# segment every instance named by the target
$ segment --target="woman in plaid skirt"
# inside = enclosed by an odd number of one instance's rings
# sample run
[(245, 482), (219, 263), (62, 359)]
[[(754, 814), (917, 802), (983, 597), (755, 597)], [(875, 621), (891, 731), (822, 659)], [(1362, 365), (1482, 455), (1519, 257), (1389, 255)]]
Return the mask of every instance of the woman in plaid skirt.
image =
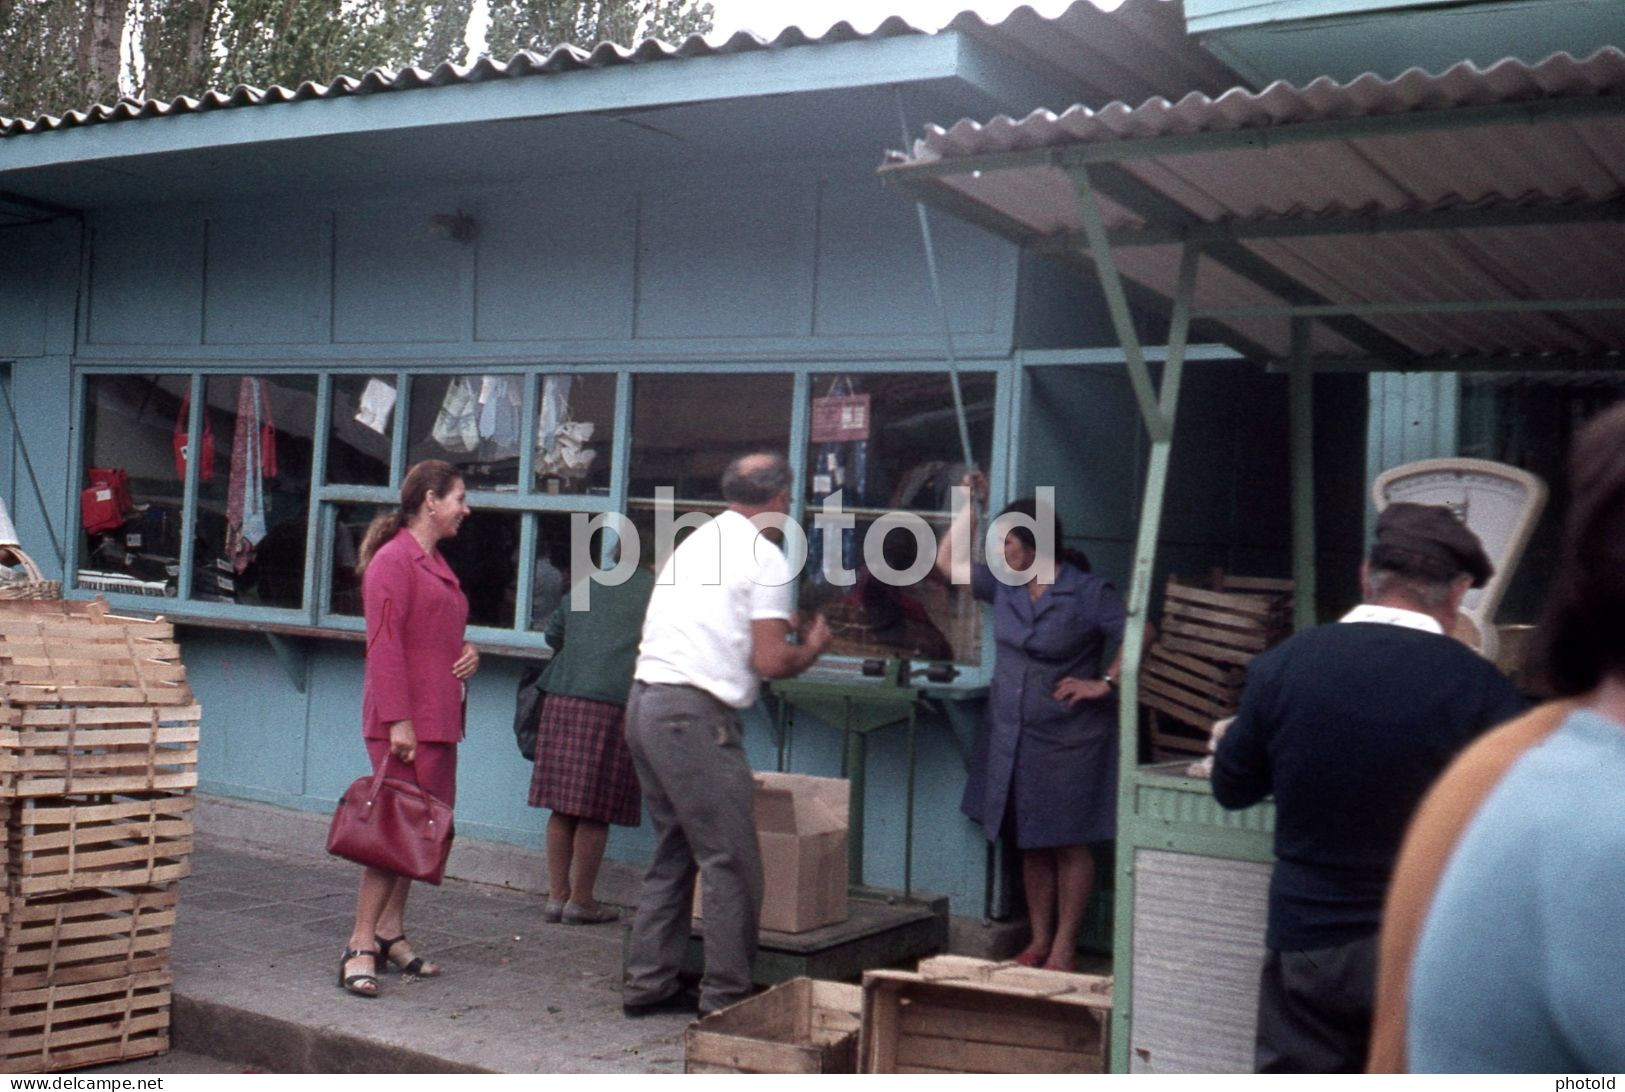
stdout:
[[(533, 773), (528, 800), (531, 806), (551, 809), (546, 838), (549, 890), (543, 919), (568, 924), (594, 924), (616, 920), (617, 911), (594, 900), (594, 886), (607, 842), (609, 824), (637, 826), (641, 823), (641, 794), (624, 738), (622, 720), (638, 649), (645, 610), (654, 587), (653, 566), (645, 566), (620, 585), (592, 584), (590, 610), (573, 611), (568, 598), (557, 608), (545, 634), (555, 654), (536, 684), (545, 694), (540, 711)], [(653, 533), (642, 534), (645, 562), (652, 555)]]

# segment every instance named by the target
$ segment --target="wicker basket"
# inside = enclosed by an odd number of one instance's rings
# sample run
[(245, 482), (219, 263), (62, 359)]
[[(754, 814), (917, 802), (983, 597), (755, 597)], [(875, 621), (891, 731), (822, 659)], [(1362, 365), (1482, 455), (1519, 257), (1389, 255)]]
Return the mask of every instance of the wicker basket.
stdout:
[(19, 546), (0, 546), (0, 564), (20, 565), (24, 573), (24, 579), (0, 582), (0, 600), (52, 600), (61, 598), (61, 581), (44, 579), (41, 571), (37, 564)]

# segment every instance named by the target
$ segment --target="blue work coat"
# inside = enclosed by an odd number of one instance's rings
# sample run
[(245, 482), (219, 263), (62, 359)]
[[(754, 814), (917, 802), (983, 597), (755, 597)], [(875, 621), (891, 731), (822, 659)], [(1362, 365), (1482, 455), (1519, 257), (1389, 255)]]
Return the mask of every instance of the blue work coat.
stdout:
[(984, 564), (972, 566), (972, 589), (977, 598), (992, 604), (996, 647), (987, 715), (977, 738), (961, 809), (983, 825), (988, 840), (997, 840), (1006, 821), (1013, 820), (1018, 848), (1028, 849), (1081, 844), (1111, 839), (1115, 834), (1118, 741), (1115, 693), (1071, 706), (1052, 697), (1061, 678), (1099, 679), (1106, 649), (1122, 639), (1126, 607), (1114, 587), (1104, 579), (1065, 563), (1057, 573), (1055, 582), (1035, 601), (1025, 585), (1010, 586), (998, 581)]

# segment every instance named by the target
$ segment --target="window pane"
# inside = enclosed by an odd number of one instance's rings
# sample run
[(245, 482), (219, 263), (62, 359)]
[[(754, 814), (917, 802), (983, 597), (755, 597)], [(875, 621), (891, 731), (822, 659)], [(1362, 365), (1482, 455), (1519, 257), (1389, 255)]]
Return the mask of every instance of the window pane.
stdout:
[(196, 577), (190, 596), (206, 600), (294, 608), (302, 606), (312, 447), (317, 383), (314, 376), (210, 376), (206, 381), (206, 431), (213, 437), (210, 473), (200, 477), (197, 519)]
[(336, 515), (331, 557), (329, 611), (339, 615), (359, 616), (363, 614), (360, 591), (360, 580), (355, 571), (361, 545), (368, 527), (374, 517), (394, 511), (394, 505), (354, 504), (335, 505)]
[(408, 465), (427, 459), (441, 459), (459, 468), (468, 489), (513, 492), (518, 489), (518, 466), (522, 440), (523, 376), (516, 374), (492, 375), (413, 376)]
[(536, 439), (535, 490), (542, 493), (608, 495), (613, 471), (610, 459), (614, 435), (616, 377), (611, 374), (544, 375), (541, 379)]
[(515, 623), (520, 515), (509, 512), (476, 510), (465, 520), (456, 536), (439, 544), (441, 551), (458, 577), (470, 608), (469, 625), (512, 628)]
[(637, 375), (634, 380), (634, 418), (629, 490), (631, 498), (652, 499), (656, 486), (673, 486), (678, 500), (711, 501), (710, 511), (721, 508), (720, 478), (727, 464), (736, 456), (758, 450), (781, 452), (788, 451), (793, 389), (790, 375), (661, 375)]
[[(824, 611), (836, 635), (835, 652), (854, 655), (979, 662), (980, 618), (969, 588), (950, 587), (931, 572), (902, 582), (900, 575), (924, 561), (913, 533), (893, 527), (882, 540), (871, 540), (870, 531), (877, 517), (891, 510), (918, 514), (930, 529), (929, 545), (946, 530), (951, 491), (965, 471), (949, 376), (935, 373), (822, 375), (813, 378), (808, 458), (804, 478), (809, 537), (808, 564), (802, 576), (801, 603)], [(973, 456), (985, 470), (991, 454), (996, 378), (987, 372), (961, 375), (961, 390)], [(833, 533), (828, 541), (840, 553), (826, 564), (826, 537), (813, 522), (818, 510), (839, 490), (843, 510), (858, 515), (854, 528)], [(830, 581), (826, 568), (852, 572), (849, 586)]]
[(76, 584), (82, 588), (158, 596), (177, 594), (187, 429), (185, 405), (190, 386), (189, 376), (98, 375), (87, 377), (83, 451), (85, 480), (80, 482), (80, 558)]
[(391, 450), (397, 395), (395, 377), (338, 375), (332, 381), (332, 422), (329, 439), (326, 478), (328, 483), (379, 486), (389, 486)]
[[(510, 628), (514, 625), (520, 515), (506, 512), (475, 511), (464, 521), (456, 537), (442, 541), (440, 549), (459, 580), (470, 605), (469, 624)], [(359, 581), (354, 567), (368, 526), (375, 516), (394, 511), (393, 505), (337, 504), (330, 609), (335, 614), (359, 616), (363, 613)]]

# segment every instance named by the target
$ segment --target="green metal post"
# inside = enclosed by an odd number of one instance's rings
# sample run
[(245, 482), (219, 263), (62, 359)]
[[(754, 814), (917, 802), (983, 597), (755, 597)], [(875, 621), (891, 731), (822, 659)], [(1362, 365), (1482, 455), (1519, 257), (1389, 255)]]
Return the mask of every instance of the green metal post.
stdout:
[(852, 698), (843, 698), (844, 715), (843, 721), (846, 731), (845, 774), (849, 782), (849, 830), (853, 835), (849, 842), (849, 885), (856, 887), (862, 886), (864, 881), (864, 857), (863, 836), (865, 824), (866, 759), (867, 741), (866, 732), (853, 728), (852, 711)]
[(1157, 405), (1157, 395), (1146, 365), (1122, 281), (1111, 252), (1106, 228), (1087, 171), (1080, 167), (1073, 176), (1084, 231), (1106, 299), (1111, 319), (1126, 359), (1128, 374), (1150, 437), (1153, 442), (1167, 440), (1170, 429)]
[(1316, 606), (1317, 590), (1316, 547), (1314, 521), (1313, 402), (1313, 372), (1310, 361), (1310, 320), (1300, 317), (1291, 320), (1291, 369), (1289, 375), (1290, 448), (1293, 527), (1294, 628), (1299, 630), (1314, 626), (1318, 620)]

